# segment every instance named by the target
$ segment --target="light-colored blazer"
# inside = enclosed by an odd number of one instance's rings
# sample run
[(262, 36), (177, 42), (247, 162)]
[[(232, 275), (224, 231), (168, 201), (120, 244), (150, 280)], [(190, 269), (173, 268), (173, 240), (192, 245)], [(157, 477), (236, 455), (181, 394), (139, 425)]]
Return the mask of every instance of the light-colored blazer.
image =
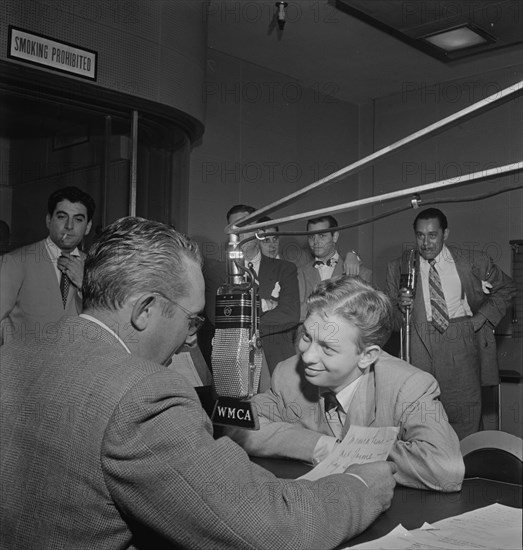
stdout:
[[(379, 427), (394, 426), (399, 427), (398, 439), (389, 457), (399, 468), (395, 476), (398, 483), (412, 487), (445, 491), (459, 491), (464, 475), (464, 467), (457, 435), (448, 422), (447, 416), (438, 398), (440, 393), (438, 384), (432, 376), (382, 351), (377, 361), (363, 376), (350, 404), (343, 430), (344, 437), (350, 425)], [(304, 367), (298, 355), (277, 365), (271, 381), (271, 389), (254, 397), (254, 402), (259, 414), (260, 429), (256, 431), (234, 428), (228, 429), (228, 434), (254, 456), (267, 456), (291, 458), (312, 462), (314, 448), (322, 435), (334, 435), (325, 416), (324, 401), (320, 394), (320, 388), (309, 383), (303, 375)]]
[[(82, 306), (80, 296), (73, 284), (70, 288), (65, 309), (64, 307), (56, 272), (45, 246), (45, 239), (20, 248), (0, 258), (0, 318), (2, 329), (1, 339), (6, 342), (12, 339), (20, 339), (25, 341), (32, 338), (55, 338), (55, 323), (63, 316), (79, 315)], [(85, 254), (81, 253), (84, 259)]]
[[(370, 490), (357, 478), (341, 474), (315, 482), (282, 480), (250, 461), (244, 450), (226, 437), (214, 440), (210, 420), (203, 410), (194, 389), (176, 371), (128, 354), (120, 343), (103, 328), (81, 317), (68, 317), (59, 322), (55, 339), (24, 344), (14, 341), (0, 348), (0, 399), (3, 415), (0, 427), (0, 490), (2, 494), (0, 542), (1, 550), (22, 550), (42, 548), (86, 550), (167, 549), (229, 550), (234, 547), (254, 550), (334, 548), (365, 529), (381, 512)], [(120, 337), (127, 342), (125, 327), (120, 327)]]
[[(312, 260), (298, 268), (298, 275), (300, 302), (300, 321), (303, 322), (306, 316), (307, 311), (306, 302), (310, 294), (321, 280), (318, 269), (314, 267), (314, 260)], [(335, 278), (344, 274), (344, 270), (343, 259), (340, 252), (340, 260), (336, 265), (333, 271), (331, 278)], [(364, 280), (370, 283), (372, 282), (372, 271), (368, 268), (364, 266), (361, 266), (359, 276)]]
[[(448, 249), (454, 260), (462, 286), (462, 290), (474, 315), (481, 315), (488, 320), (476, 333), (480, 357), (481, 377), (481, 385), (497, 385), (499, 381), (498, 365), (495, 338), (493, 330), (504, 316), (516, 292), (515, 284), (492, 260), (489, 256), (481, 252), (461, 249), (447, 244)], [(426, 341), (428, 332), (426, 328), (427, 322), (422, 285), (418, 271), (415, 297), (411, 317), (411, 325), (415, 329), (411, 331), (411, 353), (413, 357), (430, 355), (430, 347)], [(389, 296), (395, 305), (399, 291), (401, 264), (401, 257), (388, 264), (386, 287)], [(401, 312), (395, 306), (396, 322), (398, 328), (402, 321)], [(483, 290), (482, 281), (488, 281), (492, 286), (488, 295)]]

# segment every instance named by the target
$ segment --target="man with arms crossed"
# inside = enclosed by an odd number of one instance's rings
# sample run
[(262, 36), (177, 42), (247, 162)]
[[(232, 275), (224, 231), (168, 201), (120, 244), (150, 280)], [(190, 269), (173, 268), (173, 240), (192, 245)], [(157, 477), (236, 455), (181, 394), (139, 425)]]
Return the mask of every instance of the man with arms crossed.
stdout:
[(392, 327), (392, 306), (387, 296), (359, 278), (343, 276), (319, 284), (309, 297), (307, 315), (298, 345), (299, 355), (279, 364), (272, 376), (270, 390), (255, 396), (254, 401), (260, 417), (260, 429), (256, 432), (231, 427), (229, 434), (252, 455), (290, 458), (316, 463), (326, 458), (347, 432), (350, 425), (380, 427), (399, 426), (398, 438), (388, 458), (397, 466), (396, 482), (415, 488), (449, 491), (459, 491), (463, 479), (464, 467), (458, 440), (438, 399), (440, 387), (432, 376), (381, 350), (381, 346), (388, 340)]
[(86, 259), (83, 289), (84, 314), (61, 319), (54, 339), (25, 345), (15, 341), (0, 348), (0, 399), (3, 415), (0, 434), (0, 549), (21, 550), (36, 548), (95, 550), (191, 548), (206, 549), (304, 549), (333, 548), (365, 529), (391, 503), (394, 466), (385, 462), (351, 467), (347, 473), (330, 476), (316, 482), (281, 480), (250, 461), (245, 452), (228, 438), (213, 439), (211, 422), (202, 408), (194, 390), (174, 368), (164, 366), (184, 344), (193, 344), (204, 304), (204, 286), (199, 249), (192, 241), (162, 223), (126, 217), (107, 227), (92, 246)]
[(54, 324), (64, 315), (76, 315), (81, 312), (81, 292), (85, 254), (78, 249), (84, 237), (90, 232), (95, 206), (93, 199), (85, 192), (75, 187), (60, 188), (49, 196), (46, 223), (49, 234), (46, 239), (20, 248), (2, 257), (0, 264), (0, 318), (2, 330), (0, 341), (36, 339), (36, 341), (54, 335)]
[(476, 251), (462, 249), (445, 244), (449, 234), (447, 218), (439, 209), (431, 208), (419, 212), (413, 223), (419, 257), (415, 298), (400, 295), (401, 258), (389, 263), (387, 275), (387, 293), (396, 305), (397, 327), (402, 321), (400, 310), (411, 307), (411, 325), (410, 352), (412, 364), (430, 373), (437, 379), (441, 389), (441, 399), (452, 425), (460, 439), (479, 430), (481, 421), (481, 385), (497, 385), (499, 380), (495, 339), (493, 329), (501, 321), (515, 293), (515, 284), (486, 254)]

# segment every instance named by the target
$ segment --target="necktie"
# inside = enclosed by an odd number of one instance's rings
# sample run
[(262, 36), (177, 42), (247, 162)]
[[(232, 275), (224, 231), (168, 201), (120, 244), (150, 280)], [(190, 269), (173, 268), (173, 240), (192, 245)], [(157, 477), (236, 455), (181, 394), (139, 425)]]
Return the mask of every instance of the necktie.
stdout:
[(63, 272), (61, 273), (60, 284), (60, 288), (62, 299), (64, 310), (66, 306), (69, 289), (71, 282), (68, 276)]
[(327, 412), (329, 412), (339, 407), (339, 403), (334, 392), (329, 391), (323, 394), (325, 410)]
[(336, 438), (340, 439), (342, 435), (343, 431), (343, 424), (339, 414), (340, 404), (336, 397), (336, 393), (330, 391), (323, 394), (326, 417), (328, 423), (332, 431)]
[(429, 278), (429, 285), (430, 299), (432, 314), (432, 325), (441, 333), (445, 332), (449, 324), (449, 317), (448, 310), (443, 292), (439, 275), (435, 267), (435, 261), (434, 259), (430, 261)]

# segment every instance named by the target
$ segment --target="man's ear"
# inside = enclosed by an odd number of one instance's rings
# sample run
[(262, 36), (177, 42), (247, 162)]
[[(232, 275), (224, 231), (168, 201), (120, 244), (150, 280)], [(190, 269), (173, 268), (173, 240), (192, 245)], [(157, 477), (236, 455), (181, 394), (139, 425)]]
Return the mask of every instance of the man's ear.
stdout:
[(49, 229), (50, 221), (51, 221), (51, 217), (48, 212), (48, 214), (46, 216), (46, 228)]
[(448, 227), (447, 229), (444, 230), (443, 235), (443, 241), (446, 242), (448, 238), (450, 232)]
[(336, 243), (338, 240), (339, 236), (339, 232), (337, 231), (336, 230), (333, 234), (333, 241)]
[(90, 231), (92, 226), (92, 220), (91, 220), (87, 223), (86, 228), (84, 235), (84, 236), (89, 234)]
[(377, 359), (382, 349), (377, 345), (370, 345), (362, 352), (359, 360), (358, 365), (360, 369), (364, 370), (371, 366)]
[(138, 331), (142, 331), (146, 329), (152, 316), (152, 308), (155, 300), (155, 296), (148, 294), (144, 294), (137, 299), (133, 306), (131, 313), (131, 325)]

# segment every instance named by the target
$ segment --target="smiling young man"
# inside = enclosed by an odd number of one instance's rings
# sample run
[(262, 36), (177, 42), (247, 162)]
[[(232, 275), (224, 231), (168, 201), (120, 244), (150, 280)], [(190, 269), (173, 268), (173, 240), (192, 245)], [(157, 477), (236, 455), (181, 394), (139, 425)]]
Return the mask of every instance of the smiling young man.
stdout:
[(412, 365), (431, 373), (437, 379), (441, 389), (441, 399), (452, 425), (460, 439), (479, 430), (481, 423), (481, 386), (497, 385), (499, 381), (495, 338), (493, 330), (503, 317), (516, 291), (514, 282), (484, 253), (473, 250), (467, 250), (446, 244), (450, 232), (447, 219), (443, 212), (435, 208), (422, 210), (416, 217), (413, 224), (419, 258), (419, 265), (415, 297), (405, 296), (400, 292), (401, 258), (389, 263), (387, 275), (387, 293), (396, 306), (396, 326), (400, 327), (403, 321), (401, 313), (407, 306), (411, 308), (411, 324), (410, 353)]
[(350, 425), (380, 427), (399, 426), (398, 439), (388, 459), (397, 466), (396, 480), (400, 484), (417, 488), (450, 491), (460, 490), (464, 469), (458, 440), (439, 401), (439, 386), (432, 376), (382, 351), (381, 346), (388, 340), (392, 327), (392, 306), (387, 296), (359, 278), (345, 276), (319, 284), (309, 297), (307, 315), (298, 345), (298, 355), (278, 365), (272, 377), (270, 390), (253, 398), (260, 418), (260, 430), (231, 429), (229, 435), (253, 455), (291, 458), (316, 463), (324, 459), (345, 435)]
[(85, 192), (75, 187), (65, 187), (57, 190), (49, 196), (46, 224), (49, 233), (47, 238), (20, 248), (2, 257), (0, 265), (0, 318), (2, 330), (0, 341), (39, 339), (52, 336), (55, 323), (64, 315), (76, 315), (81, 312), (81, 291), (83, 276), (83, 267), (85, 255), (79, 248), (84, 237), (90, 232), (95, 206), (93, 199)]

